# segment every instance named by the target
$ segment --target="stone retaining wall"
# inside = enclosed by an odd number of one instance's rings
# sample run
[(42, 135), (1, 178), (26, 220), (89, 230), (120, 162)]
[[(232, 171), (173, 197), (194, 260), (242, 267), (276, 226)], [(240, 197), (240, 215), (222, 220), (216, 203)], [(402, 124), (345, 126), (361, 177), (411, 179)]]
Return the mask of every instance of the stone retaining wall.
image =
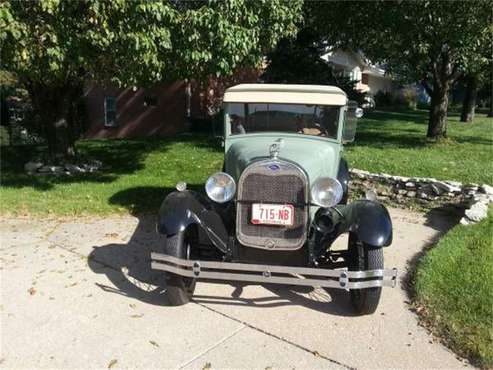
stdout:
[(453, 203), (464, 207), (465, 211), (464, 217), (460, 220), (462, 224), (468, 224), (478, 222), (487, 216), (489, 202), (493, 202), (493, 187), (485, 184), (481, 185), (472, 183), (470, 184), (464, 184), (454, 181), (443, 181), (432, 178), (412, 177), (395, 176), (383, 173), (377, 174), (362, 170), (350, 169), (352, 187), (374, 190), (380, 198), (386, 199), (390, 199), (399, 203), (405, 203), (410, 200), (415, 200), (422, 204), (427, 204), (436, 205), (449, 203)]

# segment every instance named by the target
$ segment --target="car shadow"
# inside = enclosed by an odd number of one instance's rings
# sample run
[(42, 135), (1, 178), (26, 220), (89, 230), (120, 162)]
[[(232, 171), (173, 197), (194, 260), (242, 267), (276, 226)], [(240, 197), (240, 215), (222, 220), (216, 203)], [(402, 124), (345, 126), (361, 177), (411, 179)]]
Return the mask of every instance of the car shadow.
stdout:
[[(163, 306), (169, 305), (166, 295), (166, 284), (165, 273), (151, 269), (151, 263), (150, 256), (152, 252), (162, 252), (165, 242), (165, 238), (156, 232), (156, 215), (138, 215), (138, 224), (127, 243), (113, 243), (101, 246), (94, 246), (88, 258), (88, 265), (94, 273), (105, 275), (111, 284), (96, 283), (98, 287), (108, 293), (121, 295), (154, 305)], [(224, 284), (231, 285), (235, 288), (229, 296), (215, 295), (205, 295), (198, 292), (193, 299), (198, 304), (204, 304), (239, 306), (246, 306), (256, 308), (290, 306), (297, 305), (325, 313), (341, 316), (353, 316), (348, 293), (342, 290), (268, 284), (263, 285), (267, 294), (262, 297), (248, 298), (243, 295), (243, 288), (248, 285), (241, 282), (236, 283), (211, 281), (204, 283), (213, 284)], [(116, 202), (120, 202), (124, 199), (131, 199), (133, 208), (135, 197), (117, 193), (110, 199)], [(127, 189), (126, 192), (140, 193), (140, 190)]]

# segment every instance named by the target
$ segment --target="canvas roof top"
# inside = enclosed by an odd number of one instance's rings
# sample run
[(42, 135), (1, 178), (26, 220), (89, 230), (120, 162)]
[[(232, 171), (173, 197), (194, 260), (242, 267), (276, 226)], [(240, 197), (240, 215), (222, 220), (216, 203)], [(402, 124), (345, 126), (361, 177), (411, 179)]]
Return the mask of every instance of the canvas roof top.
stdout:
[(328, 105), (342, 106), (347, 104), (347, 97), (343, 90), (335, 86), (317, 85), (278, 84), (240, 84), (227, 89), (225, 93), (223, 101), (228, 102), (253, 103), (270, 103)]

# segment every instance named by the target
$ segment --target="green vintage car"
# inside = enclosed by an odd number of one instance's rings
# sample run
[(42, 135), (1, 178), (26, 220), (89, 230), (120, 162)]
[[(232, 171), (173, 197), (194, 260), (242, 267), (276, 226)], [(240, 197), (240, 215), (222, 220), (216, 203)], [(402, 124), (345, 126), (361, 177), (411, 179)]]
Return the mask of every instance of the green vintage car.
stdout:
[[(311, 85), (243, 84), (229, 88), (224, 95), (224, 139), (225, 157), (223, 171), (211, 175), (205, 185), (205, 194), (188, 190), (183, 182), (177, 184), (177, 191), (168, 195), (160, 208), (157, 230), (167, 238), (161, 250), (152, 254), (152, 268), (167, 272), (167, 294), (171, 305), (186, 304), (192, 297), (196, 281), (200, 279), (295, 285), (344, 289), (348, 291), (356, 313), (369, 314), (376, 310), (383, 286), (395, 286), (397, 273), (395, 269), (384, 269), (383, 248), (392, 243), (392, 223), (386, 208), (374, 200), (364, 199), (348, 203), (349, 172), (343, 156), (343, 144), (354, 139), (357, 118), (362, 111), (347, 100), (346, 94), (338, 87)], [(347, 250), (332, 250), (332, 244), (342, 233), (349, 233)]]

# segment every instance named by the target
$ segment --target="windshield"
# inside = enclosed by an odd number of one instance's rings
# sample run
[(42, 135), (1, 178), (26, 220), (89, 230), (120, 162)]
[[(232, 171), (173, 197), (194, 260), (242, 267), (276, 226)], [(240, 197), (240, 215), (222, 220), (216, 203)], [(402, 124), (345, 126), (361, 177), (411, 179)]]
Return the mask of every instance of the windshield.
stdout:
[(229, 103), (225, 105), (226, 114), (225, 121), (229, 128), (229, 133), (232, 135), (265, 132), (278, 132), (295, 133), (333, 138), (337, 138), (340, 107), (315, 105), (294, 104), (244, 103)]

